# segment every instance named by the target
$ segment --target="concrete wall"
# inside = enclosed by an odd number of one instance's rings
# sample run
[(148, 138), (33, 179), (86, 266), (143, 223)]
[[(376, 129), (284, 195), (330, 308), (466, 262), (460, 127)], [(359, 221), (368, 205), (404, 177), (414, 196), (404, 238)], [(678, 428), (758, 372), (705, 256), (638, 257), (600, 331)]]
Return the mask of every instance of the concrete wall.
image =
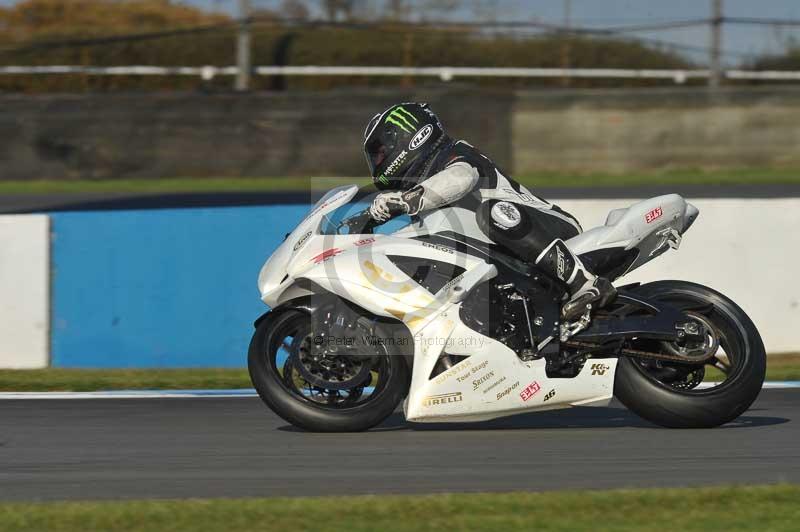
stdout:
[(343, 89), (317, 93), (294, 92), (245, 94), (120, 94), (28, 96), (0, 95), (0, 179), (157, 178), (168, 176), (208, 176), (365, 175), (366, 168), (361, 151), (363, 129), (370, 116), (397, 101), (420, 100), (430, 102), (454, 137), (465, 138), (491, 155), (501, 166), (517, 175), (546, 170), (607, 172), (661, 169), (667, 167), (800, 167), (800, 89), (729, 89), (712, 98), (704, 88), (686, 89), (526, 91), (522, 92), (478, 90), (455, 86), (448, 90)]
[(307, 205), (294, 206), (206, 209), (58, 213), (53, 215), (53, 298), (52, 363), (57, 367), (173, 367), (244, 366), (254, 320), (267, 309), (259, 298), (256, 281), (260, 266), (309, 209)]
[[(243, 366), (254, 319), (265, 310), (255, 286), (257, 274), (264, 260), (307, 211), (308, 205), (273, 207), (60, 213), (53, 214), (53, 289), (52, 364), (67, 367)], [(623, 279), (622, 283), (663, 279), (685, 279), (708, 285), (728, 295), (753, 317), (770, 352), (800, 351), (796, 326), (800, 321), (800, 286), (794, 282), (800, 240), (791, 230), (800, 226), (800, 199), (779, 200), (694, 200), (702, 213), (678, 252), (671, 251)], [(557, 202), (580, 218), (586, 228), (603, 223), (609, 210), (630, 205), (634, 200), (566, 200)]]
[(513, 101), (507, 97), (456, 90), (445, 92), (371, 90), (367, 91), (330, 91), (322, 93), (261, 93), (244, 95), (226, 94), (184, 94), (32, 96), (0, 96), (0, 179), (145, 178), (196, 176), (276, 176), (365, 175), (367, 171), (362, 150), (364, 129), (374, 114), (399, 101), (428, 100), (452, 128), (453, 135), (468, 136), (491, 152), (500, 163), (510, 163), (510, 107)]
[[(800, 351), (800, 286), (795, 281), (800, 260), (800, 202), (799, 198), (754, 200), (736, 199), (687, 199), (699, 208), (700, 216), (684, 237), (679, 251), (670, 251), (623, 278), (616, 284), (671, 279), (688, 280), (714, 288), (731, 298), (745, 310), (759, 329), (768, 352)], [(578, 217), (585, 229), (603, 224), (610, 210), (627, 206), (637, 200), (562, 200), (558, 204)]]
[(651, 89), (627, 91), (588, 91), (581, 93), (517, 94), (512, 120), (514, 168), (519, 175), (544, 170), (590, 172), (624, 172), (670, 168), (800, 167), (800, 92), (771, 90), (725, 91), (712, 98), (705, 90), (683, 91)]
[(50, 284), (49, 251), (49, 221), (46, 215), (9, 215), (0, 217), (0, 368), (25, 369), (47, 367), (49, 360), (49, 290)]

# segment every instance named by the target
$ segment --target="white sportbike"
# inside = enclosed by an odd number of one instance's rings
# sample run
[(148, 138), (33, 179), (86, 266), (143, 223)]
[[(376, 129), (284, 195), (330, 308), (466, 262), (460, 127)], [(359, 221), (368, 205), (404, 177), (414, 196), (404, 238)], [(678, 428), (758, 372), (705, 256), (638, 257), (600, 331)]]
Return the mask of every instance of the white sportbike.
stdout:
[[(606, 308), (586, 308), (581, 318), (567, 322), (560, 319), (560, 308), (567, 296), (563, 285), (490, 242), (477, 226), (474, 213), (455, 207), (439, 209), (392, 232), (376, 233), (357, 186), (331, 189), (289, 235), (264, 265), (257, 281), (263, 300), (271, 309), (257, 320), (249, 352), (249, 372), (262, 401), (289, 423), (311, 431), (361, 431), (379, 424), (402, 403), (407, 420), (415, 422), (479, 421), (531, 411), (606, 404), (614, 397), (643, 418), (666, 427), (714, 427), (735, 419), (753, 403), (763, 384), (766, 360), (763, 344), (755, 325), (733, 301), (710, 288), (680, 280), (619, 286), (618, 295)], [(596, 274), (614, 280), (678, 245), (699, 211), (678, 195), (665, 195), (610, 212), (605, 225), (585, 231), (565, 243)]]

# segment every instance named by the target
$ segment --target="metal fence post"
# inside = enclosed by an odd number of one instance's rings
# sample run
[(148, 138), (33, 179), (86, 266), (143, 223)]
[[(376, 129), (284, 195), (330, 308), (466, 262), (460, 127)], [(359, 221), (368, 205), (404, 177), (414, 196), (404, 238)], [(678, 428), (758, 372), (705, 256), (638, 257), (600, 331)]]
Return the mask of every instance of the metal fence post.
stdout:
[(239, 16), (240, 22), (237, 37), (236, 61), (237, 65), (237, 72), (235, 84), (236, 91), (245, 91), (249, 89), (251, 72), (251, 46), (250, 23), (251, 9), (250, 0), (239, 0)]
[(716, 88), (720, 85), (722, 78), (721, 52), (722, 38), (723, 11), (723, 0), (712, 0), (711, 38), (709, 64), (710, 74), (708, 84), (710, 88)]

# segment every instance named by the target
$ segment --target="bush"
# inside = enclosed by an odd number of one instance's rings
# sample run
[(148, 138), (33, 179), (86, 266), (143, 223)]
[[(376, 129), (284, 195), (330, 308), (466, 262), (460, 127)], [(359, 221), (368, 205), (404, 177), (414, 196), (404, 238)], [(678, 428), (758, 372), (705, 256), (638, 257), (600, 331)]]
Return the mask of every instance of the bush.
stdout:
[[(230, 18), (162, 0), (26, 0), (10, 8), (0, 10), (0, 65), (77, 65), (118, 66), (122, 65), (221, 66), (234, 64), (236, 31)], [(571, 67), (684, 68), (691, 66), (686, 60), (672, 52), (653, 49), (638, 43), (611, 39), (547, 36), (512, 37), (386, 25), (368, 27), (364, 29), (293, 27), (279, 26), (277, 17), (254, 26), (253, 57), (255, 65), (375, 65), (561, 67), (563, 46), (568, 46)], [(0, 90), (34, 92), (101, 90), (179, 90), (230, 86), (231, 80), (223, 78), (206, 84), (196, 77), (51, 75), (41, 76), (0, 76)], [(387, 77), (363, 77), (291, 77), (286, 80), (261, 78), (254, 79), (255, 89), (278, 88), (326, 89), (346, 85), (395, 85), (413, 81)], [(125, 34), (136, 34), (205, 26), (208, 31), (144, 40), (135, 40), (90, 46), (42, 46), (55, 41), (94, 38)], [(559, 84), (560, 80), (524, 79), (481, 79), (470, 82), (486, 86), (519, 87)], [(648, 80), (573, 80), (573, 86), (646, 85), (671, 82)], [(428, 83), (432, 80), (413, 80), (417, 83)]]

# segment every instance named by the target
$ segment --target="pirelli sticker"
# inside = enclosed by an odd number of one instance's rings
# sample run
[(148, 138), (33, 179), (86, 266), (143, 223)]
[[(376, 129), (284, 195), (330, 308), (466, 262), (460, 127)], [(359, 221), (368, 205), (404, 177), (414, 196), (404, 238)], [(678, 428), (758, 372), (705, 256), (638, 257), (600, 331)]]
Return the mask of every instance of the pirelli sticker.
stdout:
[(448, 393), (429, 396), (423, 398), (422, 403), (423, 407), (430, 407), (455, 403), (463, 401), (463, 396), (461, 392), (454, 392), (452, 393)]

